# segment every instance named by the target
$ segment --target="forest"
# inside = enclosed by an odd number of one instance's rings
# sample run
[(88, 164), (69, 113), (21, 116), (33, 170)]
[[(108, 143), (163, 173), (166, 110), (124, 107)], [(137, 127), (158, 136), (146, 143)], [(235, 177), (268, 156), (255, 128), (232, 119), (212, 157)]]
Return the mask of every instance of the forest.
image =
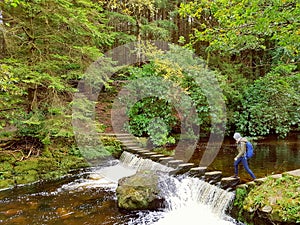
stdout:
[[(226, 107), (226, 135), (230, 135), (235, 131), (254, 137), (275, 135), (279, 138), (284, 138), (292, 132), (299, 132), (300, 110), (299, 86), (300, 82), (300, 3), (295, 0), (214, 0), (170, 0), (121, 0), (5, 0), (0, 2), (0, 151), (14, 156), (17, 162), (39, 155), (71, 154), (78, 157), (72, 124), (72, 112), (73, 98), (79, 81), (84, 78), (85, 72), (89, 66), (108, 51), (128, 43), (155, 40), (163, 41), (170, 44), (170, 55), (166, 57), (156, 50), (146, 49), (151, 56), (147, 63), (131, 65), (115, 72), (113, 77), (105, 82), (105, 89), (112, 89), (114, 80), (131, 80), (150, 77), (161, 78), (183, 89), (192, 101), (197, 113), (192, 122), (200, 126), (202, 135), (207, 135), (211, 130), (211, 108), (202, 89), (195, 81), (200, 74), (213, 75), (217, 80), (222, 92), (222, 97)], [(170, 102), (156, 97), (146, 97), (135, 104), (128, 110), (129, 122), (125, 128), (138, 137), (150, 137), (155, 145), (160, 146), (176, 142), (175, 132), (179, 118)], [(190, 59), (195, 54), (204, 66), (195, 69), (197, 73), (179, 62), (181, 58)], [(99, 123), (99, 130), (105, 132), (105, 125)], [(157, 84), (156, 88), (166, 90), (166, 86)], [(150, 123), (156, 118), (160, 119), (154, 123)]]

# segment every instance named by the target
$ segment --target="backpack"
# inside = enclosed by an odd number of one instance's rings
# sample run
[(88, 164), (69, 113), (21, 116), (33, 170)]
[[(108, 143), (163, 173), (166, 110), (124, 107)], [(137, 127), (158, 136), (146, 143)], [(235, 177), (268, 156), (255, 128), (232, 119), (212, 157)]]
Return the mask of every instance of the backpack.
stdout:
[(254, 154), (254, 150), (252, 145), (251, 142), (247, 141), (246, 144), (246, 157), (248, 158), (252, 158)]

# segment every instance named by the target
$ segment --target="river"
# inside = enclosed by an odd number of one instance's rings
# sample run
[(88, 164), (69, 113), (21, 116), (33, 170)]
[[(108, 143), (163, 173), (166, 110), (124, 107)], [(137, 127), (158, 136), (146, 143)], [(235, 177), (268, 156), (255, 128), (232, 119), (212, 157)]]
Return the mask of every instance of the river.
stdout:
[[(242, 224), (225, 214), (234, 196), (234, 192), (228, 192), (197, 179), (188, 177), (172, 178), (172, 182), (165, 183), (164, 191), (169, 203), (168, 207), (154, 211), (136, 211), (130, 212), (118, 208), (115, 192), (118, 178), (133, 174), (142, 165), (157, 170), (157, 166), (148, 161), (144, 162), (129, 154), (118, 160), (110, 158), (99, 162), (98, 166), (76, 172), (56, 181), (38, 183), (0, 191), (0, 223), (4, 225), (18, 224), (23, 225), (32, 224), (69, 225), (82, 224), (132, 225), (153, 224), (157, 225), (188, 224), (204, 224), (225, 225)], [(287, 140), (283, 141), (268, 139), (254, 143), (255, 149), (255, 156), (250, 161), (250, 167), (258, 177), (300, 168), (299, 134)], [(233, 170), (232, 161), (236, 153), (231, 140), (225, 140), (224, 145), (215, 160), (207, 169), (214, 170), (222, 170), (224, 176), (232, 175)], [(200, 160), (196, 158), (201, 155), (201, 146), (190, 160), (196, 163)], [(248, 176), (241, 167), (240, 174), (243, 183), (249, 180)], [(166, 167), (160, 169), (167, 171)]]

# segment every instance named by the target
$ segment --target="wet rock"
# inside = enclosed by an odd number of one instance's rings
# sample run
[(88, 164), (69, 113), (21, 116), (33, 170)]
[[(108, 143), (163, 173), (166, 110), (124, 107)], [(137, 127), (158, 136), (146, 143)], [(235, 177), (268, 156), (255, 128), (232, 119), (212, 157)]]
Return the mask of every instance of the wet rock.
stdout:
[(152, 209), (156, 209), (162, 207), (164, 200), (161, 193), (159, 189), (159, 174), (155, 172), (151, 171), (141, 171), (136, 174), (132, 176), (123, 178), (119, 180), (118, 185), (116, 192), (119, 207), (124, 209), (131, 210)]
[(183, 174), (187, 172), (196, 165), (193, 164), (195, 163), (182, 163), (184, 164), (180, 164), (178, 165), (176, 174)]
[(191, 168), (189, 172), (188, 171), (189, 176), (200, 178), (202, 178), (204, 175), (206, 171), (207, 167), (193, 167), (195, 168)]
[(235, 187), (239, 184), (240, 180), (239, 178), (227, 177), (223, 178), (221, 180), (221, 188), (225, 190), (231, 190), (235, 189)]
[(172, 160), (168, 162), (167, 165), (168, 166), (173, 168), (177, 168), (179, 164), (183, 163), (183, 160)]
[(272, 207), (267, 205), (265, 206), (261, 209), (262, 212), (267, 213), (271, 213), (272, 209)]
[(168, 157), (163, 157), (158, 159), (160, 160), (158, 160), (161, 164), (166, 165), (169, 163), (167, 162), (174, 160), (174, 158), (170, 156)]
[(98, 180), (103, 179), (103, 176), (99, 174), (90, 174), (88, 178), (91, 180)]
[(73, 213), (74, 212), (69, 212), (67, 209), (63, 208), (58, 208), (56, 211), (56, 213), (61, 217), (59, 218), (65, 219), (69, 218)]
[(23, 213), (22, 212), (22, 210), (16, 209), (10, 209), (5, 212), (3, 213), (8, 216), (13, 216), (19, 214)]
[(205, 181), (211, 184), (215, 184), (219, 182), (220, 180), (221, 182), (222, 175), (222, 171), (214, 171), (212, 172), (206, 172), (205, 175)]

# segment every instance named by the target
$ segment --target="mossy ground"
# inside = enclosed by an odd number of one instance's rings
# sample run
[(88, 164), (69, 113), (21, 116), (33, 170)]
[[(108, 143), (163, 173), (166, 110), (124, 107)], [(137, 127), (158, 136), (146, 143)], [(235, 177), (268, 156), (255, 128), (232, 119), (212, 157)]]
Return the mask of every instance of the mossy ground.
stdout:
[(55, 151), (55, 154), (47, 149), (42, 155), (38, 156), (31, 157), (27, 159), (20, 161), (16, 158), (15, 159), (16, 155), (13, 156), (1, 151), (0, 158), (0, 189), (13, 187), (17, 185), (30, 183), (42, 180), (56, 179), (66, 174), (71, 170), (81, 168), (88, 166), (86, 162), (82, 157), (74, 155), (67, 151)]
[[(32, 155), (27, 158), (23, 158), (24, 154), (21, 150), (15, 151), (10, 151), (0, 150), (0, 189), (15, 187), (16, 185), (32, 183), (41, 180), (48, 180), (60, 178), (61, 176), (66, 175), (69, 171), (89, 166), (87, 161), (82, 155), (79, 149), (73, 146), (66, 146), (62, 143), (57, 143), (53, 146), (38, 150), (42, 153), (37, 155)], [(102, 137), (101, 141), (106, 151), (104, 156), (112, 155), (116, 157), (120, 156), (122, 149), (120, 142), (114, 138), (106, 137)]]

